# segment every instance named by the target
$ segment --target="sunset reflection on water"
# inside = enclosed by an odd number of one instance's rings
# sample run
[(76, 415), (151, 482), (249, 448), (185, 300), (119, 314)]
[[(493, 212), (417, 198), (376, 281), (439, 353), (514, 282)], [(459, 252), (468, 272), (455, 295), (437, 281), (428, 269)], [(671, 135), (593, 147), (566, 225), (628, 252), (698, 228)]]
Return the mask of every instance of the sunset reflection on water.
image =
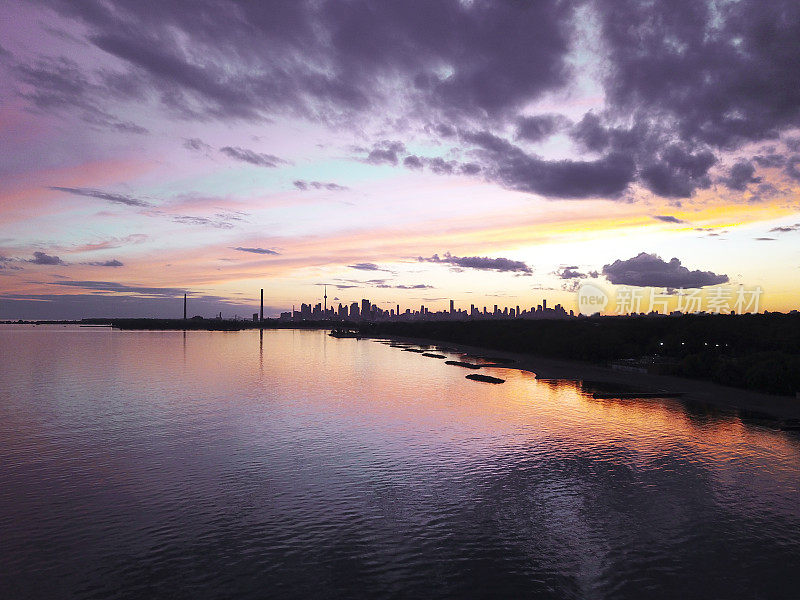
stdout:
[(5, 597), (37, 597), (62, 589), (77, 597), (134, 596), (164, 585), (196, 597), (210, 596), (209, 581), (238, 597), (259, 597), (265, 586), (284, 596), (414, 595), (428, 597), (538, 594), (544, 597), (675, 597), (782, 597), (800, 565), (800, 445), (797, 435), (741, 420), (737, 415), (666, 399), (596, 400), (581, 382), (544, 380), (514, 368), (483, 368), (479, 371), (507, 380), (501, 386), (466, 380), (467, 370), (370, 340), (334, 339), (315, 331), (169, 332), (124, 332), (102, 329), (21, 326), (0, 328), (2, 404), (0, 408), (0, 532), (4, 541), (0, 555), (8, 575), (0, 584)]

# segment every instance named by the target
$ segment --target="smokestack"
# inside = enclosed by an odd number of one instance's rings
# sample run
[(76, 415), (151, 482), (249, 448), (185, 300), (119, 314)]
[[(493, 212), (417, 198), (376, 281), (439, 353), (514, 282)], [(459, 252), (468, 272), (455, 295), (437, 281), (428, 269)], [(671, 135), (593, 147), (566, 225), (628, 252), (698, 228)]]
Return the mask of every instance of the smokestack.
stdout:
[(260, 321), (263, 321), (264, 317), (264, 309), (263, 305), (264, 299), (264, 292), (263, 287), (260, 292), (261, 293), (260, 308)]
[(185, 292), (184, 296), (183, 311), (183, 319), (186, 320), (187, 318), (187, 295)]

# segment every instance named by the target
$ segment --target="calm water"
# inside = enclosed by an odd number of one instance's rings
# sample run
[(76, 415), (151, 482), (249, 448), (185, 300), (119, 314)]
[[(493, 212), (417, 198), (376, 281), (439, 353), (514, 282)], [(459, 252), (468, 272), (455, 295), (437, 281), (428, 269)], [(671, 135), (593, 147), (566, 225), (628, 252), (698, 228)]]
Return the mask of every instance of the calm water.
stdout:
[(465, 380), (466, 370), (371, 341), (330, 338), (319, 332), (283, 331), (254, 332), (137, 332), (38, 326), (0, 328), (0, 598), (10, 598), (518, 597), (589, 598), (799, 598), (800, 592), (800, 437), (743, 423), (735, 416), (688, 409), (673, 401), (595, 401), (574, 383), (537, 381), (532, 374), (509, 370), (486, 371), (508, 379), (500, 386)]

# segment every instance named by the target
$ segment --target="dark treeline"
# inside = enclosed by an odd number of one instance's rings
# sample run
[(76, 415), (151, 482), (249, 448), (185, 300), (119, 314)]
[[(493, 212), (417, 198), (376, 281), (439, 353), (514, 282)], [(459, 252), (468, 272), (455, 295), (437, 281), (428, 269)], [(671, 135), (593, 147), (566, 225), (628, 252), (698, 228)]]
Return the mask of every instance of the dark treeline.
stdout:
[(800, 314), (769, 313), (752, 315), (690, 315), (667, 317), (607, 317), (587, 319), (523, 321), (467, 321), (389, 322), (361, 326), (364, 333), (424, 338), (555, 358), (587, 361), (601, 364), (620, 359), (648, 357), (658, 357), (663, 373), (715, 381), (722, 384), (779, 394), (794, 394), (800, 390)]

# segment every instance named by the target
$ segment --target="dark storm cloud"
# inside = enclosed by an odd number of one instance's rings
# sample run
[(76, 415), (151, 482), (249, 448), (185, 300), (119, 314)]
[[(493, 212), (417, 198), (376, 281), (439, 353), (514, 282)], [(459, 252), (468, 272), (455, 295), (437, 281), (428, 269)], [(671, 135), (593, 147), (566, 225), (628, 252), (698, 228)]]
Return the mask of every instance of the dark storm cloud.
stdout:
[[(676, 0), (646, 4), (633, 0), (609, 2), (599, 0), (591, 4), (601, 25), (601, 40), (607, 52), (604, 84), (608, 109), (602, 116), (590, 112), (569, 132), (582, 147), (593, 152), (627, 151), (636, 158), (642, 183), (657, 195), (679, 198), (691, 196), (696, 189), (709, 186), (708, 169), (716, 161), (716, 153), (734, 149), (748, 142), (778, 138), (781, 131), (800, 125), (800, 74), (793, 45), (800, 32), (800, 5), (790, 0), (781, 0), (765, 5), (755, 0), (725, 3)], [(744, 189), (748, 168), (739, 167), (725, 178), (734, 189)], [(758, 166), (783, 166), (786, 157), (774, 154), (753, 158)]]
[(456, 161), (448, 161), (440, 157), (433, 157), (435, 158), (423, 159), (423, 163), (434, 173), (440, 175), (449, 175), (456, 171), (459, 165)]
[(784, 166), (786, 162), (786, 157), (775, 153), (769, 153), (769, 154), (753, 156), (753, 161), (760, 166), (770, 168), (776, 168)]
[(251, 253), (265, 255), (277, 255), (281, 254), (278, 251), (271, 249), (256, 247), (236, 247), (232, 249), (239, 251)]
[(570, 135), (580, 148), (592, 152), (617, 153), (628, 158), (636, 164), (636, 179), (646, 188), (659, 196), (673, 198), (684, 198), (692, 196), (696, 190), (709, 187), (712, 183), (707, 171), (717, 162), (717, 157), (709, 146), (695, 142), (676, 142), (674, 131), (653, 119), (639, 115), (632, 125), (622, 126), (605, 125), (601, 117), (591, 112), (584, 115), (583, 119), (571, 129)]
[[(656, 2), (611, 0), (517, 2), (465, 1), (316, 0), (208, 3), (199, 5), (187, 0), (164, 2), (44, 0), (65, 15), (81, 20), (89, 43), (120, 60), (127, 72), (93, 73), (68, 61), (21, 65), (17, 73), (31, 102), (37, 107), (75, 107), (108, 126), (136, 132), (138, 125), (118, 121), (103, 108), (108, 98), (152, 98), (184, 118), (260, 121), (285, 112), (321, 122), (353, 125), (359, 119), (401, 121), (435, 139), (453, 143), (457, 130), (482, 128), (536, 143), (566, 127), (577, 148), (595, 155), (584, 160), (547, 161), (510, 145), (490, 149), (475, 140), (464, 139), (466, 152), (477, 150), (477, 158), (465, 164), (405, 155), (404, 140), (380, 141), (365, 151), (368, 162), (419, 168), (426, 165), (433, 173), (480, 173), (488, 180), (508, 188), (556, 198), (619, 197), (631, 183), (639, 183), (660, 197), (685, 198), (710, 185), (709, 170), (724, 153), (750, 142), (773, 139), (800, 124), (800, 71), (797, 67), (796, 39), (800, 38), (800, 4), (793, 0), (718, 2), (691, 0)], [(578, 15), (598, 32), (605, 110), (586, 114), (573, 126), (552, 115), (521, 116), (521, 109), (574, 81), (569, 54)], [(757, 166), (784, 164), (788, 175), (800, 180), (797, 160), (777, 154), (752, 160)], [(278, 164), (263, 155), (229, 147), (235, 159), (266, 166)], [(748, 185), (736, 173), (725, 176), (731, 186)], [(790, 150), (795, 139), (784, 137), (783, 142)], [(392, 139), (400, 134), (388, 130), (383, 136)]]
[(437, 253), (430, 257), (417, 257), (419, 262), (443, 263), (462, 268), (467, 268), (479, 270), (488, 270), (508, 272), (516, 272), (531, 273), (532, 269), (524, 262), (501, 257), (496, 258), (475, 256), (471, 257), (461, 257), (453, 256), (449, 252), (440, 257)]
[(560, 115), (552, 115), (548, 114), (528, 117), (520, 117), (517, 121), (516, 125), (517, 129), (516, 134), (516, 138), (532, 142), (536, 142), (544, 140), (569, 123), (567, 119)]
[(588, 112), (570, 131), (570, 136), (582, 145), (587, 150), (595, 152), (602, 152), (609, 146), (611, 137), (610, 133), (603, 124), (599, 116), (592, 112)]
[(453, 137), (456, 133), (456, 129), (452, 126), (447, 124), (441, 123), (435, 124), (437, 125), (432, 126), (432, 130), (440, 137), (445, 138), (449, 138)]
[(69, 16), (79, 18), (89, 29), (88, 39), (94, 45), (128, 63), (166, 105), (184, 115), (229, 118), (258, 118), (269, 112), (284, 110), (323, 117), (370, 108), (394, 92), (376, 83), (397, 77), (399, 89), (424, 105), (466, 115), (504, 115), (566, 81), (570, 4), (554, 0), (526, 3), (409, 0), (405, 2), (358, 0), (348, 2), (328, 1), (236, 1), (198, 6), (191, 2), (72, 2), (53, 0), (49, 3)]
[(714, 165), (717, 160), (713, 153), (707, 150), (691, 151), (685, 147), (676, 144), (672, 144), (664, 149), (660, 154), (657, 161), (645, 165), (640, 174), (641, 179), (645, 186), (659, 196), (681, 198), (691, 196), (695, 189), (710, 187), (711, 181), (707, 174), (710, 167)]
[(61, 257), (46, 254), (45, 252), (37, 251), (33, 253), (33, 258), (28, 260), (27, 262), (38, 265), (58, 265), (63, 266), (67, 264), (59, 258)]
[(475, 175), (479, 173), (482, 169), (480, 165), (473, 163), (465, 163), (460, 166), (459, 171), (466, 175)]
[(195, 151), (202, 152), (211, 150), (211, 146), (210, 146), (198, 138), (190, 138), (184, 140), (184, 148)]
[(796, 41), (800, 35), (800, 5), (792, 0), (781, 0), (765, 3), (755, 0), (725, 3), (715, 3), (675, 0), (669, 2), (643, 3), (633, 0), (597, 3), (604, 41), (609, 51), (609, 73), (605, 83), (606, 91), (616, 110), (641, 110), (670, 119), (673, 130), (687, 142), (693, 141), (722, 148), (743, 142), (776, 137), (780, 128), (798, 124), (800, 100), (800, 72), (797, 68)]
[[(479, 173), (482, 169), (479, 165), (472, 163), (463, 164), (453, 160), (447, 160), (441, 157), (427, 157), (410, 154), (403, 158), (402, 163), (404, 167), (414, 170), (421, 170), (426, 168), (431, 172), (438, 175), (450, 175), (457, 173), (472, 175)], [(386, 163), (396, 165), (400, 162), (401, 155), (405, 150), (402, 144), (394, 142), (392, 147), (374, 147), (364, 160), (369, 163), (376, 164)]]
[(403, 162), (404, 166), (411, 169), (416, 169), (418, 170), (423, 168), (423, 163), (421, 158), (415, 155), (409, 155), (405, 157)]
[(334, 191), (344, 191), (350, 188), (332, 182), (330, 182), (295, 180), (292, 184), (299, 190), (304, 191), (310, 189)]
[(88, 123), (115, 130), (122, 133), (145, 134), (149, 133), (148, 129), (128, 121), (120, 121), (108, 114), (99, 111), (92, 113), (84, 113), (83, 120)]
[(13, 71), (21, 85), (17, 92), (30, 102), (38, 109), (44, 111), (76, 110), (82, 119), (88, 123), (116, 130), (123, 133), (146, 134), (147, 129), (129, 121), (123, 121), (103, 108), (103, 102), (119, 97), (119, 91), (114, 86), (121, 81), (120, 76), (105, 71), (96, 77), (91, 77), (82, 71), (79, 65), (64, 57), (56, 59), (48, 58), (40, 58), (28, 64), (14, 64)]
[(752, 163), (745, 161), (740, 161), (735, 164), (729, 169), (728, 174), (720, 179), (720, 182), (727, 186), (728, 188), (739, 191), (744, 191), (750, 183), (760, 183), (763, 179), (759, 177), (754, 177), (755, 169)]
[(679, 224), (685, 223), (685, 221), (674, 216), (670, 215), (654, 215), (653, 218), (662, 222), (670, 223)]
[(800, 163), (800, 156), (795, 155), (788, 158), (786, 165), (786, 173), (792, 178), (796, 180), (800, 181), (800, 169), (797, 168)]
[(281, 164), (286, 162), (278, 157), (270, 154), (258, 153), (251, 150), (239, 147), (233, 147), (227, 146), (220, 148), (220, 152), (233, 159), (262, 167), (274, 168)]
[(377, 165), (380, 164), (386, 164), (397, 165), (399, 159), (398, 155), (405, 152), (405, 145), (399, 141), (383, 140), (375, 143), (365, 159), (368, 163)]
[(152, 205), (148, 202), (128, 195), (105, 192), (90, 188), (79, 188), (52, 186), (47, 189), (59, 191), (75, 195), (104, 200), (109, 202), (130, 206), (147, 207)]
[(622, 193), (635, 177), (635, 165), (631, 158), (623, 154), (609, 154), (593, 161), (554, 160), (549, 161), (528, 154), (507, 140), (485, 131), (462, 133), (462, 140), (477, 147), (476, 153), (483, 159), (482, 169), (486, 177), (508, 188), (557, 198), (615, 197)]
[(612, 284), (645, 287), (683, 288), (697, 288), (729, 282), (728, 275), (716, 274), (710, 271), (690, 270), (682, 265), (679, 259), (673, 258), (668, 262), (663, 261), (659, 256), (643, 252), (635, 257), (625, 260), (617, 260), (610, 264), (604, 265), (602, 273)]

